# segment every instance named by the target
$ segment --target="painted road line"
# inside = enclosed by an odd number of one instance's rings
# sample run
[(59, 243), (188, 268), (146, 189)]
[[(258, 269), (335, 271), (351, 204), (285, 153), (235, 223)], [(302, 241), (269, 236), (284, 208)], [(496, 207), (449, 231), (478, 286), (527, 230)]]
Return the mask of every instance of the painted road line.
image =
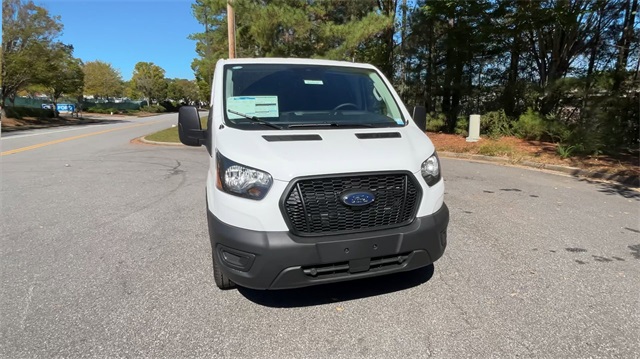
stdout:
[(28, 134), (14, 135), (7, 133), (2, 134), (2, 138), (0, 140), (6, 140), (22, 138), (35, 136), (42, 135), (52, 134), (71, 131), (84, 130), (92, 128), (108, 126), (111, 124), (101, 124), (99, 125), (93, 125), (90, 127), (84, 127), (76, 128), (61, 130), (41, 132)]
[(69, 137), (57, 140), (51, 141), (29, 146), (6, 151), (0, 152), (0, 156), (10, 155), (47, 146), (65, 142), (83, 138), (98, 135), (121, 130), (144, 126), (158, 123), (165, 120), (160, 121), (148, 122), (129, 126), (100, 131)]

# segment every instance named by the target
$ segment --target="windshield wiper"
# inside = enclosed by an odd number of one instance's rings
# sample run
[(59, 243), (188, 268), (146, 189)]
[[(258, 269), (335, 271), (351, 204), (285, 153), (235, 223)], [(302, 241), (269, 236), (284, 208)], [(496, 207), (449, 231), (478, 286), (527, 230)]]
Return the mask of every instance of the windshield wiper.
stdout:
[(329, 123), (326, 122), (322, 123), (314, 123), (294, 124), (287, 126), (288, 128), (305, 127), (360, 127), (373, 128), (377, 127), (371, 124), (359, 123), (347, 123), (329, 122)]
[(283, 128), (270, 122), (261, 119), (256, 116), (253, 116), (239, 112), (229, 109), (227, 109), (227, 111), (233, 114), (244, 117), (245, 118), (257, 123), (280, 130), (284, 129)]

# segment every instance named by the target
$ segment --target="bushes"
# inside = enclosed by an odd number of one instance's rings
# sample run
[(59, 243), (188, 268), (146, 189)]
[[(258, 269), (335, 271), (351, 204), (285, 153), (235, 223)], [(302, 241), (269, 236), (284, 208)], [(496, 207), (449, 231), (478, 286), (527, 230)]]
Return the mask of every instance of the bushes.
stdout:
[(21, 119), (24, 117), (47, 118), (53, 118), (54, 116), (53, 110), (49, 109), (34, 108), (24, 107), (18, 107), (8, 106), (5, 107), (6, 117), (11, 118)]
[(528, 108), (526, 112), (520, 116), (518, 120), (514, 125), (514, 130), (515, 134), (522, 138), (530, 140), (541, 140), (547, 131), (547, 125), (541, 115), (530, 108)]
[(161, 113), (166, 112), (166, 108), (160, 105), (149, 105), (151, 106), (144, 107), (143, 106), (142, 111), (144, 111), (152, 113)]
[(498, 111), (492, 111), (487, 113), (481, 117), (480, 133), (488, 135), (491, 138), (495, 138), (503, 136), (509, 136), (513, 134), (511, 127), (511, 120), (507, 116), (503, 109)]
[(565, 159), (573, 156), (574, 152), (578, 149), (578, 147), (574, 145), (558, 145), (556, 149), (557, 154), (562, 158)]
[(468, 131), (469, 125), (469, 121), (467, 117), (466, 117), (460, 116), (462, 117), (459, 117), (456, 123), (455, 132), (455, 134), (465, 137), (469, 137)]
[(180, 106), (173, 103), (169, 101), (166, 101), (159, 104), (142, 107), (140, 110), (125, 109), (113, 108), (104, 108), (95, 106), (87, 108), (86, 112), (91, 112), (95, 113), (108, 114), (112, 113), (117, 114), (127, 114), (136, 113), (140, 111), (152, 113), (177, 112)]
[(438, 132), (442, 130), (445, 126), (445, 120), (446, 118), (444, 114), (440, 114), (436, 115), (433, 113), (427, 115), (427, 120), (426, 125), (427, 131), (432, 132)]
[(85, 110), (85, 112), (95, 113), (104, 114), (119, 113), (119, 110), (114, 108), (106, 108), (90, 107)]
[(82, 111), (86, 112), (104, 114), (133, 114), (139, 112), (138, 110), (119, 109), (115, 108), (105, 108), (91, 107)]

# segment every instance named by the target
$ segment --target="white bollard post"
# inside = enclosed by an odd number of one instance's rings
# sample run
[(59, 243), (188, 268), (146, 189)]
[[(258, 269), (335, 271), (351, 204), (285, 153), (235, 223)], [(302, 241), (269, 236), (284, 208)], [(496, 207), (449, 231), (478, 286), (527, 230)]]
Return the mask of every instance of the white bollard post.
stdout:
[(472, 115), (470, 115), (469, 126), (469, 135), (466, 139), (467, 142), (477, 142), (480, 138), (480, 122), (481, 116), (476, 114)]

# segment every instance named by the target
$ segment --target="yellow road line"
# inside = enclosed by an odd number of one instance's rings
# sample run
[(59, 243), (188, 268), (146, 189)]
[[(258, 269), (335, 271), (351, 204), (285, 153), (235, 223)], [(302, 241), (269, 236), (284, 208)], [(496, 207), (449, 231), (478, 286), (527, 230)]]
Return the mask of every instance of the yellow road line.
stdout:
[(52, 141), (42, 143), (29, 146), (6, 151), (0, 152), (0, 156), (4, 156), (35, 149), (51, 145), (69, 141), (82, 138), (98, 135), (115, 131), (133, 128), (148, 125), (157, 123), (157, 121), (153, 122), (150, 122), (123, 127), (105, 130), (74, 136)]

